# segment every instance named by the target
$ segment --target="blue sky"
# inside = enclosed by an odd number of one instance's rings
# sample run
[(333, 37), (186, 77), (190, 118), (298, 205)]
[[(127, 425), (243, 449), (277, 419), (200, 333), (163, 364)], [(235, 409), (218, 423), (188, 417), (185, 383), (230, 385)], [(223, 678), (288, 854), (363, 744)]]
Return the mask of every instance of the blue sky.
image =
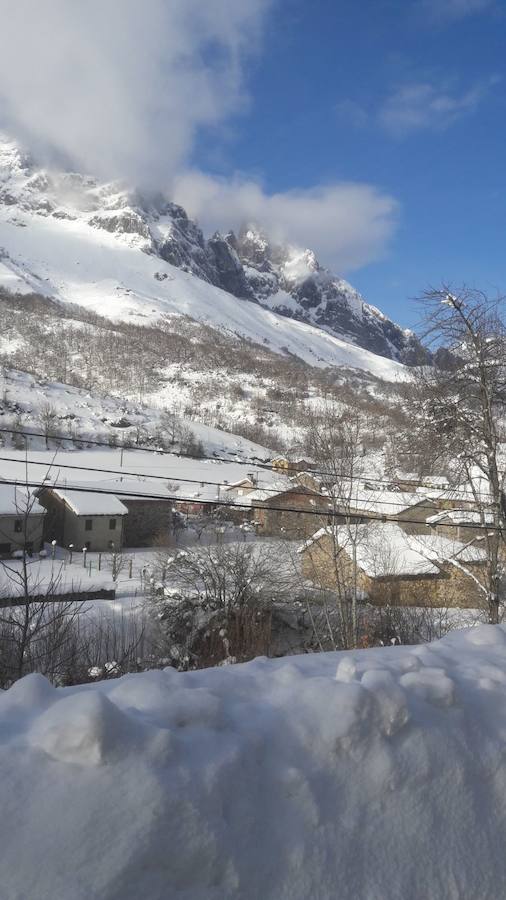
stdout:
[(220, 159), (198, 145), (197, 158), (203, 167), (221, 173), (236, 169), (260, 178), (267, 193), (342, 181), (367, 182), (399, 201), (397, 223), (380, 259), (346, 274), (350, 281), (374, 304), (409, 326), (416, 321), (417, 307), (411, 300), (429, 284), (446, 280), (506, 291), (506, 270), (504, 246), (506, 216), (504, 40), (506, 36), (506, 19), (499, 5), (483, 0), (404, 2), (392, 0), (312, 0), (280, 0), (268, 18), (260, 53), (249, 66), (246, 82), (250, 98), (249, 110), (234, 120)]

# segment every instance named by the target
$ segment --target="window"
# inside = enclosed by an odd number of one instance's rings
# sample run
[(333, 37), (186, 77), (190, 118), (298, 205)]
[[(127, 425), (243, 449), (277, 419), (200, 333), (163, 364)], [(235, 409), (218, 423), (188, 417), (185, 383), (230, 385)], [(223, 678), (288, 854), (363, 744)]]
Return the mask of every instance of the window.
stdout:
[(16, 519), (14, 525), (14, 532), (17, 533), (22, 533), (23, 529), (23, 523), (22, 519)]
[(85, 522), (85, 531), (91, 531), (93, 526), (93, 520), (91, 519), (86, 519)]
[(109, 530), (115, 530), (116, 528), (116, 520), (117, 519), (113, 518), (109, 520)]

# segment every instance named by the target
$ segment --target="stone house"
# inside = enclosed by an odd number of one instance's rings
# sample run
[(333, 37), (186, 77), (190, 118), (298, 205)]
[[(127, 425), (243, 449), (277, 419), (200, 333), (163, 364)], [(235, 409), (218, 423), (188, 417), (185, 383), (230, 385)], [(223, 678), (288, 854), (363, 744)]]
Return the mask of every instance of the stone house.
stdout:
[(112, 480), (100, 482), (100, 487), (114, 493), (118, 491), (117, 497), (127, 509), (128, 515), (124, 518), (123, 531), (123, 546), (128, 547), (135, 547), (152, 546), (158, 539), (171, 536), (173, 530), (172, 525), (174, 500), (173, 495), (173, 486), (161, 479), (156, 482), (139, 479), (128, 479), (124, 478), (120, 481)]
[(45, 519), (44, 534), (46, 541), (56, 540), (59, 545), (65, 547), (72, 545), (79, 550), (85, 547), (91, 551), (108, 551), (114, 546), (117, 550), (122, 547), (124, 540), (124, 520), (128, 513), (127, 507), (114, 494), (54, 487), (46, 487), (39, 492), (39, 501), (47, 512)]
[(423, 491), (431, 490), (438, 491), (444, 491), (450, 488), (449, 482), (447, 477), (434, 475), (421, 477), (415, 474), (400, 474), (392, 479), (392, 483), (395, 484), (396, 488), (404, 492), (416, 492), (419, 487)]
[(25, 550), (29, 553), (39, 551), (43, 546), (44, 522), (46, 511), (40, 504), (33, 494), (25, 488), (0, 482), (0, 557), (9, 557), (16, 551)]
[(279, 492), (274, 488), (255, 491), (248, 495), (248, 502), (255, 506), (253, 518), (257, 524), (257, 531), (259, 535), (270, 536), (279, 536), (289, 538), (303, 538), (314, 533), (315, 529), (327, 524), (330, 511), (329, 501), (327, 497), (298, 483), (282, 488)]
[(297, 454), (290, 454), (285, 457), (278, 457), (272, 460), (271, 465), (275, 472), (289, 474), (298, 472), (311, 470), (315, 468), (315, 464), (314, 463), (296, 455)]
[(303, 576), (323, 588), (349, 593), (356, 587), (361, 597), (376, 605), (392, 605), (478, 608), (482, 605), (484, 596), (478, 585), (485, 572), (486, 561), (484, 550), (434, 535), (408, 534), (393, 523), (377, 523), (373, 525), (341, 526), (322, 528), (300, 548)]
[(256, 475), (250, 475), (236, 482), (226, 485), (223, 490), (223, 499), (232, 502), (235, 498), (245, 496), (258, 488), (258, 479)]
[(330, 491), (333, 507), (344, 519), (351, 518), (355, 524), (366, 522), (372, 518), (379, 518), (384, 517), (397, 523), (406, 533), (430, 533), (431, 529), (427, 522), (427, 517), (437, 512), (438, 507), (434, 500), (427, 498), (424, 494), (385, 490), (372, 490), (362, 487), (351, 485), (349, 492), (345, 487), (339, 491)]
[(441, 491), (435, 490), (431, 490), (427, 491), (427, 498), (435, 504), (436, 509), (440, 511), (456, 509), (463, 510), (473, 510), (476, 506), (476, 501), (474, 496), (470, 490), (458, 488), (449, 488)]
[(443, 537), (463, 542), (482, 539), (486, 533), (486, 524), (493, 526), (492, 513), (484, 511), (482, 516), (478, 510), (466, 509), (446, 509), (428, 518), (427, 523), (435, 532)]
[(127, 509), (128, 513), (124, 520), (123, 535), (123, 542), (125, 547), (135, 547), (152, 546), (155, 541), (161, 538), (170, 536), (173, 530), (172, 523), (173, 516), (172, 501), (148, 497), (122, 497), (121, 501)]
[(322, 489), (322, 483), (315, 475), (307, 471), (299, 471), (293, 478), (294, 483), (301, 485), (317, 493), (321, 493)]

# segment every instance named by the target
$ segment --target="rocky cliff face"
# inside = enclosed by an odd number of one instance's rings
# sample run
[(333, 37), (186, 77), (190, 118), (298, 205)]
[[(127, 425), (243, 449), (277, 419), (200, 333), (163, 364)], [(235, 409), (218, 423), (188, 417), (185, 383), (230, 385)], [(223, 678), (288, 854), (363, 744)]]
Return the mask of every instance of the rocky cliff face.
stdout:
[(177, 267), (234, 295), (238, 300), (256, 303), (285, 316), (306, 322), (379, 355), (411, 365), (426, 361), (428, 356), (412, 333), (403, 329), (365, 301), (351, 285), (322, 266), (312, 251), (274, 244), (257, 226), (244, 227), (239, 233), (217, 234), (206, 240), (201, 230), (181, 207), (160, 197), (146, 197), (116, 184), (99, 184), (92, 178), (74, 173), (55, 173), (42, 170), (12, 142), (0, 139), (0, 204), (8, 208), (11, 221), (22, 226), (24, 214), (77, 221), (90, 228), (104, 230), (144, 252), (156, 256)]
[(265, 234), (250, 226), (242, 230), (238, 236), (228, 235), (223, 239), (233, 246), (243, 266), (248, 284), (255, 300), (279, 313), (308, 322), (385, 357), (398, 359), (410, 365), (425, 360), (426, 355), (413, 334), (394, 323), (374, 307), (366, 303), (359, 293), (347, 282), (320, 265), (313, 251), (272, 245)]

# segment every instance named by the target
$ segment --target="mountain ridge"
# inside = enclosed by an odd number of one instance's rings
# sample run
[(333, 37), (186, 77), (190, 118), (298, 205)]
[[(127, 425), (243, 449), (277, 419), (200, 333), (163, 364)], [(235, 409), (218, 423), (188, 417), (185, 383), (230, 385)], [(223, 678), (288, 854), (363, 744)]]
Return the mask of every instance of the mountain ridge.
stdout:
[[(68, 172), (50, 172), (40, 168), (14, 141), (0, 140), (0, 282), (13, 290), (27, 288), (83, 304), (83, 299), (98, 308), (93, 286), (102, 292), (112, 315), (148, 317), (156, 310), (150, 303), (212, 322), (257, 341), (271, 344), (275, 350), (300, 355), (313, 365), (347, 365), (370, 368), (360, 362), (359, 347), (392, 362), (413, 363), (422, 352), (415, 337), (368, 304), (349, 284), (321, 267), (313, 252), (272, 244), (260, 230), (247, 227), (237, 235), (216, 233), (207, 240), (199, 227), (180, 206), (160, 196), (146, 197), (117, 183), (101, 184), (90, 176)], [(64, 266), (56, 245), (67, 255), (77, 257), (74, 264), (67, 258)], [(137, 266), (127, 259), (126, 250), (137, 251)], [(138, 275), (149, 268), (149, 286)], [(283, 319), (287, 340), (284, 344), (280, 331)], [(129, 261), (124, 274), (121, 270), (121, 261)], [(153, 291), (151, 278), (161, 286)], [(110, 266), (103, 264), (109, 254)], [(124, 275), (115, 279), (104, 275)]]

